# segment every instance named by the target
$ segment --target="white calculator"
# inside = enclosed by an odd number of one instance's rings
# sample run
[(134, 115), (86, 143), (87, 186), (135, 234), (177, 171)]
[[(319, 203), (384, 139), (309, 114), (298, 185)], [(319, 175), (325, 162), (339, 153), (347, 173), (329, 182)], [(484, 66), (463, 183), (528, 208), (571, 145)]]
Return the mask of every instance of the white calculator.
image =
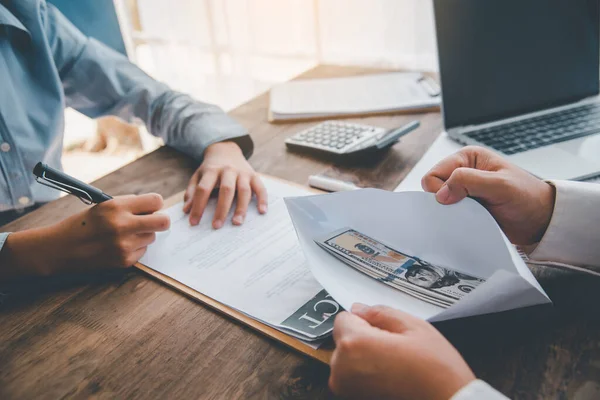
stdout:
[(287, 139), (285, 142), (289, 149), (304, 150), (331, 153), (338, 155), (351, 154), (367, 150), (373, 150), (382, 149), (394, 143), (403, 135), (419, 127), (419, 121), (414, 121), (400, 128), (389, 130), (383, 128), (360, 124), (338, 121), (326, 121), (302, 131)]

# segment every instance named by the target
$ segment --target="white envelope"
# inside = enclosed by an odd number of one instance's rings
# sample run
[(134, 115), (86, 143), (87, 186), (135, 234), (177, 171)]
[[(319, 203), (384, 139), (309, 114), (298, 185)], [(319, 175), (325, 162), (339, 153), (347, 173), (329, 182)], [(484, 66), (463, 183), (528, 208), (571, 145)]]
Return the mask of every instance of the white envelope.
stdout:
[[(477, 202), (468, 198), (454, 205), (445, 206), (438, 203), (433, 194), (421, 192), (408, 192), (396, 193), (375, 189), (364, 189), (354, 191), (286, 199), (288, 210), (298, 235), (299, 241), (314, 276), (327, 291), (347, 310), (356, 302), (372, 305), (381, 304), (396, 308), (431, 322), (504, 311), (516, 308), (551, 303), (549, 298), (487, 210)], [(482, 285), (449, 308), (443, 309), (414, 298), (373, 279), (359, 272), (338, 260), (316, 244), (313, 240), (343, 227), (349, 227), (387, 244), (401, 252), (418, 257), (431, 263), (443, 266), (486, 279)]]

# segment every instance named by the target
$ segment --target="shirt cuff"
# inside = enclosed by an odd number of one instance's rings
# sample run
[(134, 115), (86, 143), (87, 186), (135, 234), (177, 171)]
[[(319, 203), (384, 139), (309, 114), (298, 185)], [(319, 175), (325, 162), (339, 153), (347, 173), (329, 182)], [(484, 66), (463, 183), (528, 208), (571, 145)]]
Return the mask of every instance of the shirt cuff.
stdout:
[[(199, 109), (196, 113), (189, 116), (189, 123), (185, 124), (177, 124), (181, 127), (182, 131), (179, 135), (172, 135), (175, 140), (169, 140), (167, 143), (198, 160), (202, 160), (206, 149), (211, 145), (218, 142), (231, 141), (235, 142), (241, 149), (245, 157), (249, 158), (253, 152), (254, 147), (253, 142), (245, 128), (235, 120), (220, 109), (219, 107), (198, 102), (187, 111), (193, 114), (195, 106)], [(199, 110), (204, 107), (202, 111)]]
[(215, 139), (207, 144), (202, 151), (202, 155), (207, 147), (212, 144), (221, 142), (230, 141), (236, 143), (240, 148), (245, 158), (248, 159), (252, 155), (254, 148), (254, 144), (251, 138), (248, 134), (245, 134), (241, 136), (231, 136), (227, 135), (220, 139)]
[(1, 234), (0, 232), (0, 252), (1, 252), (4, 245), (10, 233), (6, 232), (2, 232)]
[(450, 400), (476, 400), (480, 399), (493, 400), (508, 400), (508, 398), (496, 390), (484, 381), (479, 380), (475, 380), (470, 383), (458, 391)]
[(190, 156), (199, 161), (203, 159), (204, 153), (207, 147), (215, 143), (227, 141), (233, 141), (239, 145), (245, 157), (249, 158), (254, 150), (253, 142), (244, 127), (217, 106), (197, 101), (187, 95), (173, 91), (167, 91), (155, 101), (156, 105), (152, 108), (152, 122), (150, 126), (150, 132), (163, 138), (166, 144)]
[(598, 241), (600, 234), (600, 185), (596, 184), (568, 181), (549, 181), (556, 189), (556, 197), (553, 215), (544, 236), (534, 249), (528, 249), (530, 259), (536, 261), (546, 261), (591, 268), (600, 268), (600, 247)]

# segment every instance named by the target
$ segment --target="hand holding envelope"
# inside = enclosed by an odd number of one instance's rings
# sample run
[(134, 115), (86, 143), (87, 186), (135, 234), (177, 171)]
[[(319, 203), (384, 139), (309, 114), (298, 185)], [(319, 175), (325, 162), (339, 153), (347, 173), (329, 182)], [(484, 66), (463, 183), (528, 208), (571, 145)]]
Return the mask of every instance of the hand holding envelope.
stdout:
[[(445, 206), (438, 203), (433, 194), (418, 192), (393, 193), (375, 189), (362, 190), (325, 195), (286, 199), (287, 206), (312, 273), (321, 284), (344, 308), (349, 309), (353, 303), (380, 304), (399, 309), (426, 320), (437, 321), (503, 311), (511, 309), (549, 303), (549, 299), (490, 214), (477, 202), (468, 198), (457, 204)], [(485, 280), (468, 294), (445, 309), (387, 285), (348, 265), (322, 249), (315, 241), (343, 227), (349, 227), (371, 238), (375, 238), (395, 250), (435, 265)]]
[[(300, 204), (294, 212), (300, 237), (313, 234), (307, 231), (322, 229), (323, 225), (354, 221), (358, 217), (346, 209), (346, 215), (323, 213), (334, 201), (355, 211), (366, 200), (373, 201), (371, 220), (382, 225), (371, 225), (371, 232), (383, 233), (394, 224), (401, 224), (394, 243), (381, 242), (353, 229), (346, 228), (315, 242), (322, 247), (326, 242), (344, 262), (371, 277), (375, 277), (371, 270), (392, 265), (399, 268), (392, 269), (393, 282), (407, 276), (413, 265), (422, 264), (437, 271), (422, 277), (429, 289), (442, 287), (438, 278), (467, 261), (470, 256), (474, 264), (462, 264), (469, 268), (469, 274), (482, 277), (480, 284), (444, 311), (427, 313), (415, 309), (416, 305), (398, 298), (382, 299), (396, 303), (398, 307), (433, 321), (506, 310), (523, 306), (549, 303), (547, 297), (508, 241), (521, 244), (543, 243), (557, 202), (552, 186), (507, 163), (488, 150), (468, 146), (458, 153), (443, 160), (424, 176), (422, 183), (424, 190), (435, 194), (436, 203), (431, 202), (431, 194), (411, 192), (397, 198), (400, 209), (394, 214), (389, 194), (361, 195)], [(332, 358), (330, 388), (339, 395), (401, 398), (474, 398), (507, 399), (483, 381), (478, 381), (457, 352), (431, 325), (422, 320), (385, 306), (369, 307), (355, 303), (351, 313), (341, 313), (336, 320), (334, 334), (337, 347)], [(433, 248), (436, 264), (423, 262), (422, 255), (408, 256), (406, 250), (398, 251), (396, 246), (403, 246), (426, 255)], [(345, 298), (342, 305), (366, 295), (362, 292), (348, 293), (336, 286), (335, 291)], [(324, 271), (320, 275), (334, 295), (330, 271)], [(376, 304), (384, 297), (372, 291), (365, 296)], [(407, 226), (413, 233), (413, 239), (404, 233)], [(440, 204), (453, 204), (444, 211)], [(309, 248), (306, 253), (312, 253), (314, 262), (316, 253)], [(497, 221), (509, 237), (500, 231)], [(363, 253), (355, 253), (359, 244)], [(404, 260), (396, 256), (399, 252), (405, 256)], [(466, 277), (463, 268), (459, 277)], [(466, 196), (473, 196), (478, 202), (471, 200)], [(312, 265), (316, 270), (323, 265)]]

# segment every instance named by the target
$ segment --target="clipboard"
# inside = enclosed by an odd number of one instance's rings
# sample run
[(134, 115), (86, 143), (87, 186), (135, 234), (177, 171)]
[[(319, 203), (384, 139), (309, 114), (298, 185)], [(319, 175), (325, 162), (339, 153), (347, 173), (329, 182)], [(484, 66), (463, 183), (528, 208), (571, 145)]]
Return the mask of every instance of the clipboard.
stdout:
[(420, 107), (401, 110), (378, 111), (347, 114), (342, 114), (322, 115), (306, 117), (297, 117), (282, 119), (276, 118), (272, 110), (268, 110), (267, 115), (267, 121), (272, 124), (281, 124), (300, 123), (316, 121), (335, 120), (342, 120), (352, 118), (361, 118), (376, 117), (394, 115), (408, 115), (421, 114), (435, 112), (440, 112), (440, 106), (429, 106), (427, 107)]
[[(220, 313), (224, 314), (229, 317), (293, 349), (325, 364), (329, 364), (333, 351), (333, 347), (325, 345), (320, 349), (315, 349), (292, 337), (246, 315), (215, 300), (179, 282), (172, 278), (154, 270), (139, 262), (134, 265), (142, 271), (172, 288)], [(181, 201), (185, 191), (181, 191), (165, 200), (165, 204), (163, 208), (168, 208)], [(293, 182), (270, 176), (260, 174), (266, 178), (278, 180), (289, 185), (294, 185), (306, 189), (306, 187)], [(318, 194), (323, 192), (312, 189), (308, 189)]]
[(392, 72), (343, 77), (295, 80), (277, 85), (270, 90), (269, 95), (268, 122), (273, 123), (283, 123), (316, 120), (375, 116), (391, 114), (400, 114), (439, 111), (441, 104), (441, 90), (438, 83), (430, 77), (418, 72)]

